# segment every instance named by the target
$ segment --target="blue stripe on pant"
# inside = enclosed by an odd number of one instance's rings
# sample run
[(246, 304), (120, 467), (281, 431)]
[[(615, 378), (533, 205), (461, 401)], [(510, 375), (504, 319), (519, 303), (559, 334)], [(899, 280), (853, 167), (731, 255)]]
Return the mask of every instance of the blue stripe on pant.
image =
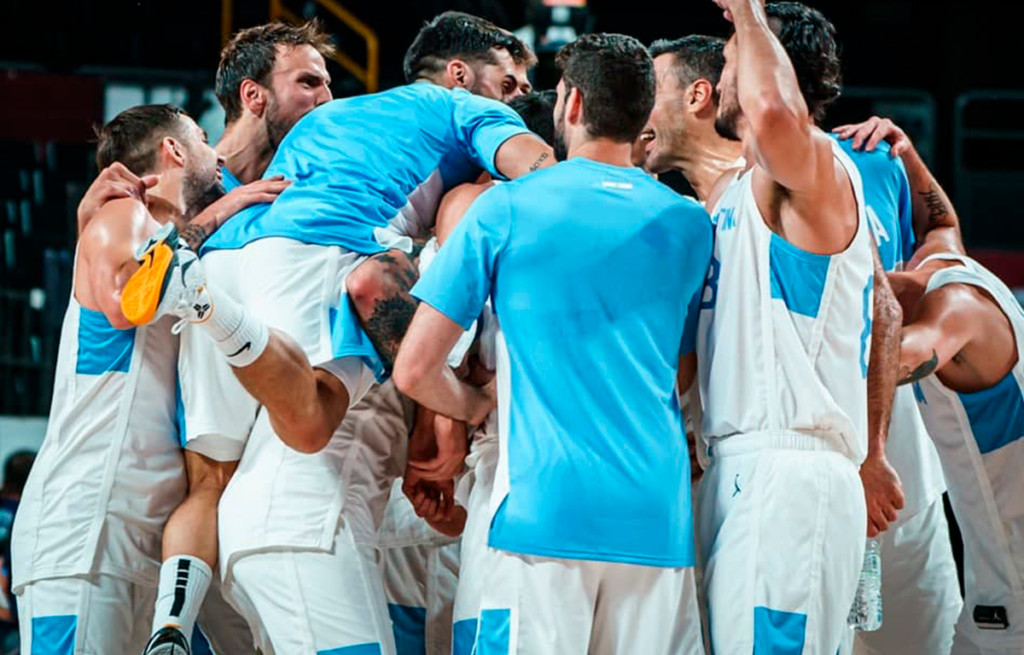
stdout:
[(77, 624), (77, 616), (73, 615), (52, 616), (36, 617), (32, 619), (32, 642), (30, 655), (71, 655), (74, 650)]
[(453, 623), (453, 634), (452, 655), (471, 655), (477, 634), (478, 622), (476, 618), (459, 620)]
[(805, 640), (807, 616), (803, 614), (773, 610), (766, 607), (754, 607), (754, 655), (802, 655)]

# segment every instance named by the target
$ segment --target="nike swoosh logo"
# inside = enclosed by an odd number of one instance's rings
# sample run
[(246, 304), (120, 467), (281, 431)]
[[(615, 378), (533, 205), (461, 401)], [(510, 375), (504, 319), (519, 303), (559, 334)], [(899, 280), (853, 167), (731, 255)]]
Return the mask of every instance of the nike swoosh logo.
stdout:
[(250, 349), (251, 347), (251, 342), (247, 342), (235, 352), (229, 355), (228, 354), (228, 358), (232, 358)]

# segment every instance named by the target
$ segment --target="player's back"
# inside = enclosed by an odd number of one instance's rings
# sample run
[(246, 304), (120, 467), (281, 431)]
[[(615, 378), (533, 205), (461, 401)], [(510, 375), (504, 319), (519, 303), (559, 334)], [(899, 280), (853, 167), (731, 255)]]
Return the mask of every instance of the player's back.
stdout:
[(820, 437), (858, 464), (866, 455), (867, 404), (865, 379), (870, 348), (873, 284), (873, 264), (860, 176), (855, 166), (836, 144), (832, 151), (847, 173), (854, 188), (859, 214), (857, 233), (844, 251), (831, 255), (814, 254), (798, 248), (767, 228), (753, 193), (751, 170), (741, 173), (724, 192), (713, 211), (715, 226), (715, 252), (701, 313), (698, 346), (702, 398), (704, 402), (703, 437), (712, 441), (739, 435), (807, 434)]
[(499, 205), (507, 203), (507, 224), (495, 228), (505, 232), (493, 276), (495, 309), (505, 335), (498, 349), (499, 409), (505, 469), (510, 481), (509, 495), (492, 523), (490, 545), (507, 550), (547, 556), (634, 562), (670, 567), (693, 564), (685, 436), (675, 388), (679, 357), (693, 348), (686, 330), (695, 328), (696, 309), (711, 253), (711, 228), (706, 213), (696, 204), (673, 193), (638, 169), (610, 166), (579, 157), (488, 192)]
[(282, 175), (293, 183), (270, 205), (259, 205), (242, 211), (204, 245), (204, 251), (223, 248), (237, 248), (255, 239), (277, 236), (320, 245), (339, 245), (355, 252), (370, 254), (384, 250), (402, 238), (425, 235), (433, 225), (434, 215), (445, 190), (477, 178), (485, 170), (494, 172), (494, 156), (504, 140), (527, 131), (518, 115), (503, 104), (459, 89), (451, 90), (429, 83), (415, 83), (375, 94), (337, 100), (322, 105), (302, 118), (282, 141), (264, 176)]
[(968, 605), (1011, 607), (1010, 625), (1018, 639), (1023, 635), (1024, 607), (1024, 518), (1021, 511), (1021, 499), (1024, 495), (1024, 478), (1020, 474), (1024, 456), (1024, 354), (1024, 312), (1010, 290), (995, 275), (967, 256), (950, 254), (932, 256), (921, 263), (937, 258), (958, 261), (961, 265), (944, 268), (933, 274), (926, 289), (929, 294), (949, 284), (964, 284), (978, 288), (995, 301), (1010, 323), (1018, 353), (1018, 361), (1004, 378), (990, 388), (972, 393), (959, 392), (946, 386), (937, 375), (928, 376), (913, 386), (922, 415), (939, 451), (952, 505), (964, 534), (965, 578)]
[(73, 291), (62, 327), (55, 379), (53, 400), (46, 435), (25, 488), (15, 525), (13, 545), (14, 583), (17, 587), (42, 578), (104, 573), (155, 586), (160, 558), (163, 527), (172, 510), (184, 499), (186, 482), (176, 424), (176, 362), (179, 338), (171, 333), (172, 316), (150, 326), (116, 330), (102, 313), (80, 306)]

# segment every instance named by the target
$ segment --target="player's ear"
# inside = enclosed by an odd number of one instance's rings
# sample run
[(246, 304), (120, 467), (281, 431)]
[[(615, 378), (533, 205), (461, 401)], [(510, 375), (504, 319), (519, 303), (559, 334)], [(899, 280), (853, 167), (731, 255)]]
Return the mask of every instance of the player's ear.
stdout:
[(449, 61), (446, 67), (446, 73), (451, 86), (466, 89), (473, 87), (475, 76), (473, 70), (466, 62), (458, 59), (454, 59)]
[(242, 83), (239, 90), (241, 102), (249, 111), (258, 117), (262, 117), (267, 101), (267, 90), (258, 83), (250, 79), (246, 79)]
[(185, 161), (185, 150), (183, 144), (172, 137), (168, 136), (161, 139), (160, 148), (161, 159), (169, 160), (179, 167), (184, 167)]
[(714, 111), (714, 88), (708, 80), (702, 78), (697, 80), (686, 89), (684, 101), (687, 111), (692, 114), (699, 114), (710, 108)]
[(581, 123), (583, 118), (583, 95), (579, 88), (574, 86), (569, 92), (566, 98), (566, 105), (565, 112), (566, 120), (569, 124), (574, 125)]

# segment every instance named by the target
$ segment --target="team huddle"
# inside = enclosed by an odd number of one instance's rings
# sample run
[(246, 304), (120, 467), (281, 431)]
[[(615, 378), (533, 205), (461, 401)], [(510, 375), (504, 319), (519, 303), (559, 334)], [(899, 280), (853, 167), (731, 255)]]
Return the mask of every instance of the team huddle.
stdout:
[[(240, 31), (223, 50), (215, 81), (227, 128), (214, 148), (192, 118), (168, 104), (128, 108), (97, 132), (100, 173), (80, 204), (73, 289), (63, 328), (48, 432), (24, 492), (12, 535), (13, 576), (24, 653), (190, 654), (201, 632), (219, 655), (559, 654), (1024, 653), (1024, 480), (1014, 465), (1024, 457), (1024, 312), (1004, 284), (966, 254), (950, 202), (900, 127), (880, 117), (825, 133), (818, 125), (842, 89), (836, 32), (822, 13), (797, 2), (715, 0), (734, 30), (729, 40), (697, 35), (645, 45), (623, 34), (586, 34), (557, 53), (558, 89), (533, 92), (528, 72), (538, 59), (514, 34), (475, 16), (447, 11), (424, 26), (404, 57), (406, 86), (332, 101), (325, 61), (333, 47), (317, 25), (270, 24)], [(869, 537), (881, 543), (884, 623), (878, 632), (855, 632), (848, 624)], [(965, 597), (961, 598), (942, 501), (947, 490), (964, 537)], [(683, 197), (656, 180), (670, 169), (683, 172), (698, 198)]]

